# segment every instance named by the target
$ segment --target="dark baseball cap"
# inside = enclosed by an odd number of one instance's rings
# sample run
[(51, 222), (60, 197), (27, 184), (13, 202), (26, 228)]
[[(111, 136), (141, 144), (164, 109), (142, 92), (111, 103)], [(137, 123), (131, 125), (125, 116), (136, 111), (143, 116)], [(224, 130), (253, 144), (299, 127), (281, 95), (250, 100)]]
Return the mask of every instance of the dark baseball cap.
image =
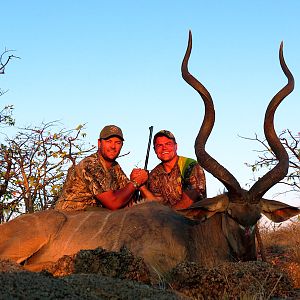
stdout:
[(123, 142), (124, 140), (122, 131), (118, 126), (114, 125), (107, 125), (101, 130), (99, 138), (102, 139), (107, 139), (113, 136), (119, 137)]
[(175, 137), (172, 132), (171, 132), (167, 130), (161, 130), (155, 134), (153, 140), (153, 144), (155, 144), (156, 139), (159, 137), (165, 136), (166, 137), (173, 140), (176, 144), (176, 140)]

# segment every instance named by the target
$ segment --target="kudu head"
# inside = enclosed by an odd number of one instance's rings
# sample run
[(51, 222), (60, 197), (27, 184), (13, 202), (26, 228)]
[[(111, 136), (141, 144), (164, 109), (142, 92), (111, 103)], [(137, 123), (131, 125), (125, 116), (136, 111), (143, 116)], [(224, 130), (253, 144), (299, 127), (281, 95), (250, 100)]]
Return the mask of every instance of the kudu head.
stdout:
[(226, 194), (203, 200), (182, 211), (186, 215), (197, 219), (204, 220), (219, 212), (225, 213), (222, 216), (222, 229), (226, 237), (232, 251), (232, 255), (239, 260), (251, 260), (256, 259), (255, 242), (255, 226), (257, 222), (263, 214), (273, 221), (278, 222), (284, 221), (300, 213), (299, 209), (277, 201), (262, 199), (263, 195), (273, 186), (285, 177), (288, 171), (289, 163), (288, 155), (275, 132), (274, 125), (274, 114), (277, 108), (284, 98), (291, 93), (294, 87), (294, 78), (285, 63), (283, 55), (283, 44), (280, 45), (279, 56), (281, 67), (288, 80), (287, 85), (278, 92), (270, 102), (265, 113), (264, 128), (265, 135), (270, 147), (275, 154), (278, 160), (278, 164), (271, 170), (262, 177), (247, 191), (241, 188), (240, 184), (230, 172), (206, 152), (205, 145), (214, 125), (215, 117), (214, 105), (211, 95), (203, 85), (192, 75), (188, 72), (188, 61), (191, 53), (192, 45), (192, 35), (190, 30), (187, 49), (181, 67), (183, 79), (199, 93), (204, 103), (205, 109), (204, 118), (199, 132), (195, 142), (195, 151), (199, 164), (207, 171), (223, 183), (227, 190)]

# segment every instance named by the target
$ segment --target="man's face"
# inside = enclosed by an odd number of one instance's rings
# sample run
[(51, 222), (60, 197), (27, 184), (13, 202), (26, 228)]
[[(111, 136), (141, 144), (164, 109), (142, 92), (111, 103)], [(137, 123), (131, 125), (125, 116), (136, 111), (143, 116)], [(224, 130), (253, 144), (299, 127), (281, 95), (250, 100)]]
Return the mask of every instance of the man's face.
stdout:
[(123, 145), (123, 142), (120, 138), (116, 137), (111, 137), (105, 140), (104, 139), (98, 140), (98, 147), (101, 155), (105, 160), (110, 161), (114, 161), (118, 156), (120, 152)]
[(177, 144), (174, 142), (175, 141), (164, 136), (162, 136), (156, 138), (154, 148), (157, 156), (162, 162), (166, 162), (170, 161), (175, 157), (177, 156)]

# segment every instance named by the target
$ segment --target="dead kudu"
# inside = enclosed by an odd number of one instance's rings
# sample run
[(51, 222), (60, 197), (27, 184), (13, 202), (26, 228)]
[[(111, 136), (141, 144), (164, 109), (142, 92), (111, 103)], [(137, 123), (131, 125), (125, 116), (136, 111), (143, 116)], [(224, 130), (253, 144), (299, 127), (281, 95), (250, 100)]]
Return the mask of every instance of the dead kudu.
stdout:
[(143, 257), (146, 263), (154, 269), (160, 272), (167, 271), (180, 262), (186, 260), (197, 262), (203, 265), (210, 266), (226, 261), (244, 261), (256, 259), (255, 233), (254, 228), (262, 213), (275, 222), (284, 221), (300, 213), (299, 209), (277, 201), (268, 200), (262, 198), (267, 191), (287, 174), (288, 166), (288, 155), (276, 135), (273, 122), (275, 110), (286, 96), (292, 92), (294, 84), (293, 77), (285, 64), (281, 44), (279, 54), (281, 67), (288, 80), (288, 84), (273, 97), (266, 111), (264, 125), (265, 135), (272, 150), (278, 158), (278, 164), (255, 183), (249, 191), (243, 190), (233, 175), (206, 152), (205, 145), (213, 127), (215, 114), (212, 98), (204, 86), (188, 72), (187, 66), (192, 46), (192, 38), (190, 33), (187, 50), (182, 65), (182, 75), (185, 81), (199, 93), (203, 100), (205, 107), (205, 114), (203, 122), (195, 143), (195, 149), (198, 161), (204, 168), (224, 184), (228, 192), (224, 194), (198, 202), (187, 209), (178, 212), (157, 203), (150, 202), (115, 211), (101, 209), (94, 211), (65, 211), (49, 210), (21, 216), (7, 223), (0, 225), (0, 259), (10, 259), (26, 265), (31, 270), (41, 270), (48, 262), (54, 262), (64, 255), (71, 255), (82, 249), (93, 249), (100, 247), (117, 252), (122, 246), (126, 246), (134, 255)]

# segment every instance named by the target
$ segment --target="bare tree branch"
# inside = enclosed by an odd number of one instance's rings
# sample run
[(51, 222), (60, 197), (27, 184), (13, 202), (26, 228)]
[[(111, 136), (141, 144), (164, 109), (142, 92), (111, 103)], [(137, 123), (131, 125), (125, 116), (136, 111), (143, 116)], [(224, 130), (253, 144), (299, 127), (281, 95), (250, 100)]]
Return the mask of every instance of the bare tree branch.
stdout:
[[(289, 155), (289, 171), (285, 178), (281, 181), (279, 183), (288, 187), (285, 193), (293, 191), (300, 192), (300, 132), (294, 134), (288, 129), (282, 131), (279, 135), (280, 140), (283, 145), (286, 149)], [(252, 169), (253, 173), (257, 172), (264, 169), (268, 170), (273, 168), (278, 162), (273, 151), (269, 147), (265, 139), (260, 139), (256, 133), (254, 138), (239, 136), (241, 138), (259, 143), (263, 149), (253, 151), (258, 152), (258, 157), (254, 163), (244, 163)]]
[[(0, 125), (3, 126), (12, 126), (15, 124), (15, 120), (12, 117), (12, 113), (13, 107), (14, 106), (10, 105), (4, 107), (5, 108), (0, 111)], [(5, 68), (8, 64), (12, 58), (16, 58), (20, 59), (21, 58), (14, 55), (8, 55), (8, 53), (14, 51), (14, 50), (5, 49), (0, 56), (0, 75), (5, 73)], [(2, 96), (9, 90), (4, 90), (0, 88), (0, 96)]]
[(3, 61), (5, 56), (10, 52), (16, 51), (14, 50), (5, 49), (0, 56), (0, 74), (4, 74), (5, 72), (5, 68), (8, 64), (11, 59), (14, 58), (20, 59), (20, 57), (13, 55), (9, 55), (3, 63)]

